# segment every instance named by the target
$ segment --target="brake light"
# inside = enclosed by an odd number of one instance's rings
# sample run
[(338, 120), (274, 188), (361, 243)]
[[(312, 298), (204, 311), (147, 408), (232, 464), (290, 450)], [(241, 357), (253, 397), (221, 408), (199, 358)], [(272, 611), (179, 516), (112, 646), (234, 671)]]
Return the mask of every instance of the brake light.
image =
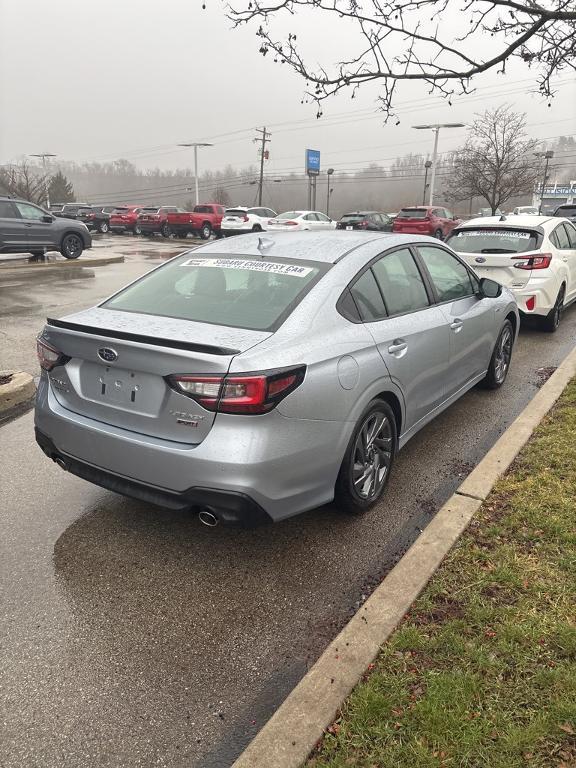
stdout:
[(365, 229), (367, 228), (369, 224), (368, 220), (364, 220), (359, 222), (358, 222), (357, 226), (359, 227), (357, 228)]
[(59, 351), (39, 338), (37, 338), (37, 355), (39, 363), (42, 369), (49, 371), (58, 365), (62, 365), (69, 361), (70, 358)]
[(248, 222), (249, 220), (249, 219), (248, 215), (244, 214), (243, 219), (244, 222)]
[(298, 222), (289, 220), (289, 221), (278, 222), (288, 226), (297, 226), (298, 224)]
[(530, 297), (525, 300), (526, 308), (529, 311), (533, 311), (535, 307), (536, 299), (535, 295)]
[(528, 270), (539, 269), (544, 269), (549, 267), (552, 259), (552, 254), (546, 253), (544, 254), (539, 254), (527, 257), (523, 256), (514, 256), (513, 259), (522, 259), (517, 263), (513, 266), (518, 269)]
[(175, 375), (168, 377), (168, 382), (175, 390), (192, 398), (209, 411), (224, 413), (246, 415), (262, 414), (271, 411), (277, 404), (302, 383), (305, 372), (305, 365), (288, 371), (279, 371), (257, 374), (228, 375), (219, 377), (188, 375)]

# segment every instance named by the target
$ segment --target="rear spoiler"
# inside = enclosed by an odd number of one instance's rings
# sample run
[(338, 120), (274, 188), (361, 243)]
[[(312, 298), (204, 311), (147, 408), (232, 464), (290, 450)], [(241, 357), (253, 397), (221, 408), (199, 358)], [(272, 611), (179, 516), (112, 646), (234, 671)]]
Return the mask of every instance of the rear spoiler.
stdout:
[(157, 346), (216, 355), (226, 356), (239, 354), (241, 350), (223, 347), (149, 336), (145, 335), (78, 324), (51, 318), (46, 318), (49, 326), (86, 334), (136, 342), (153, 346)]

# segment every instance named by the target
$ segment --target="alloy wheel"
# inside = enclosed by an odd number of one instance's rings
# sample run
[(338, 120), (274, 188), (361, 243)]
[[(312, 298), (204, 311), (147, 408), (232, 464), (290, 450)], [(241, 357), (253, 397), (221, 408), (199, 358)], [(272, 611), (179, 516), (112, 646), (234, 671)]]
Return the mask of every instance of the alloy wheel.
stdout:
[(513, 342), (511, 330), (507, 325), (501, 334), (496, 352), (494, 374), (496, 380), (498, 384), (502, 383), (506, 377), (511, 359)]
[(385, 483), (392, 462), (393, 442), (393, 434), (390, 422), (384, 413), (378, 411), (370, 414), (363, 423), (357, 435), (352, 456), (352, 479), (354, 491), (361, 499), (368, 500), (376, 498), (380, 493)]
[(74, 235), (68, 235), (65, 241), (64, 248), (67, 258), (75, 258), (81, 254), (82, 250), (83, 244), (81, 240), (78, 236)]

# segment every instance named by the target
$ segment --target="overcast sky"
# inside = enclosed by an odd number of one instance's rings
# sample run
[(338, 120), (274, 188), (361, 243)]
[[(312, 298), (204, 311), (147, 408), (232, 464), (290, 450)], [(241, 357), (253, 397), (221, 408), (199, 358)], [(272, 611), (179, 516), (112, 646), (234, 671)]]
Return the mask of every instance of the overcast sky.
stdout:
[[(527, 113), (530, 135), (544, 139), (576, 133), (576, 81), (569, 71), (558, 76), (559, 92), (550, 109), (538, 95), (529, 93), (535, 79), (528, 69), (515, 62), (504, 77), (488, 73), (477, 80), (477, 93), (454, 101), (451, 107), (420, 84), (407, 84), (399, 90), (397, 101), (401, 125), (385, 125), (375, 106), (376, 88), (353, 99), (338, 97), (325, 105), (325, 118), (316, 121), (314, 104), (301, 105), (304, 85), (295, 73), (260, 55), (254, 27), (232, 30), (219, 0), (206, 0), (207, 8), (202, 11), (202, 0), (102, 0), (88, 4), (72, 0), (0, 0), (0, 163), (12, 162), (29, 153), (54, 152), (63, 160), (102, 161), (125, 157), (141, 167), (175, 168), (191, 165), (191, 151), (174, 147), (185, 140), (212, 140), (216, 146), (202, 150), (201, 168), (245, 167), (257, 159), (251, 128), (267, 124), (273, 135), (267, 172), (301, 171), (306, 146), (322, 150), (322, 166), (344, 170), (362, 167), (372, 161), (386, 165), (404, 152), (424, 152), (431, 148), (432, 133), (411, 130), (411, 125), (423, 122), (468, 122), (475, 112), (506, 102)], [(318, 59), (338, 60), (349, 33), (341, 21), (318, 36)], [(454, 129), (441, 135), (440, 151), (453, 149), (463, 142), (465, 129)]]

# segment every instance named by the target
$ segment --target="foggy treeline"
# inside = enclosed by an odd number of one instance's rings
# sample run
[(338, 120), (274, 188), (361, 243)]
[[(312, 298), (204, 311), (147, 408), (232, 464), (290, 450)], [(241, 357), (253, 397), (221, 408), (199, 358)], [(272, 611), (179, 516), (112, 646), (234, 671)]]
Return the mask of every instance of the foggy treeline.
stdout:
[[(77, 201), (98, 204), (176, 205), (187, 209), (194, 206), (194, 180), (192, 168), (169, 171), (157, 169), (141, 170), (125, 159), (105, 163), (77, 163), (61, 160), (56, 166), (72, 183)], [(410, 153), (398, 158), (389, 166), (374, 164), (357, 171), (340, 171), (336, 162), (334, 174), (330, 177), (323, 171), (318, 178), (317, 186), (316, 209), (326, 211), (328, 180), (332, 191), (330, 198), (330, 215), (337, 217), (348, 211), (367, 209), (394, 212), (406, 205), (422, 204), (424, 196), (425, 161), (429, 159), (428, 155)], [(227, 206), (245, 205), (250, 206), (257, 204), (259, 171), (256, 165), (239, 170), (230, 166), (220, 171), (202, 173), (199, 180), (201, 202), (219, 202)], [(279, 212), (308, 207), (308, 181), (304, 174), (277, 174), (265, 169), (262, 204)], [(462, 215), (471, 215), (487, 205), (481, 198), (454, 203), (445, 197), (444, 188), (457, 154), (453, 153), (441, 156), (437, 168), (434, 202)], [(563, 137), (548, 146), (555, 152), (549, 173), (549, 183), (566, 182), (575, 177), (576, 142), (570, 137)], [(509, 200), (507, 209), (532, 202), (530, 194)]]

